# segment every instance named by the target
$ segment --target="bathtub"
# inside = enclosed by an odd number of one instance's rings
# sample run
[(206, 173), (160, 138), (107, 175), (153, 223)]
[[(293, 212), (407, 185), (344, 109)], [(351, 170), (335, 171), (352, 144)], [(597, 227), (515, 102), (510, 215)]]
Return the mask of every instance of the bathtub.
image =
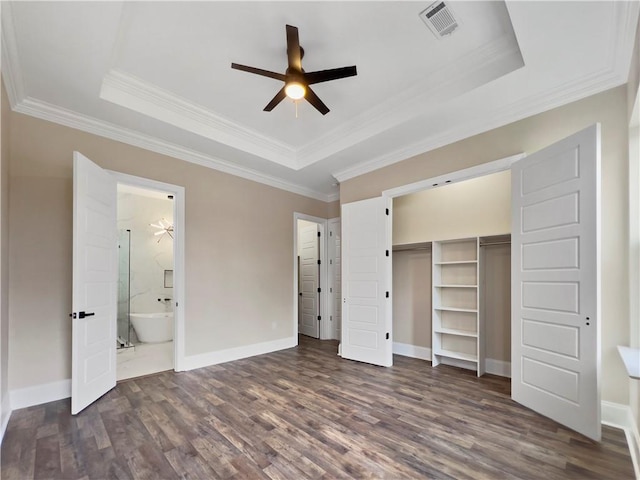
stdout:
[(174, 328), (174, 316), (173, 312), (160, 312), (156, 313), (130, 313), (131, 323), (140, 342), (147, 343), (160, 343), (173, 340)]

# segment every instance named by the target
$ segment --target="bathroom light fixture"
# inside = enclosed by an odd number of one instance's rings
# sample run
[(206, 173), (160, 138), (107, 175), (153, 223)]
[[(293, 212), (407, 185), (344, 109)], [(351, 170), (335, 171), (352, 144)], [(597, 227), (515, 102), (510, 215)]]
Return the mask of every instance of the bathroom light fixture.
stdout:
[(150, 224), (150, 226), (160, 229), (153, 234), (156, 236), (160, 236), (157, 243), (159, 243), (166, 233), (169, 237), (173, 239), (173, 234), (174, 228), (172, 223), (163, 218), (156, 224)]

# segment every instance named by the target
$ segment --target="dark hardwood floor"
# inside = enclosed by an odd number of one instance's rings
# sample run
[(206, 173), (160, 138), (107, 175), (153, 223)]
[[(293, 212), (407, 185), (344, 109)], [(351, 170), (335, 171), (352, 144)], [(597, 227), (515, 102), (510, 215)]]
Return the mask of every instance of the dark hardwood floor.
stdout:
[(141, 478), (145, 479), (360, 478), (428, 478), (633, 479), (633, 469), (623, 431), (604, 426), (602, 443), (593, 442), (509, 400), (509, 379), (487, 375), (478, 379), (474, 373), (446, 366), (431, 368), (428, 362), (396, 356), (393, 368), (381, 368), (340, 359), (336, 354), (337, 342), (322, 342), (302, 337), (298, 348), (182, 373), (168, 372), (121, 382), (117, 387), (76, 417), (70, 415), (70, 401), (64, 400), (13, 412), (2, 446), (2, 479), (56, 478), (63, 479)]

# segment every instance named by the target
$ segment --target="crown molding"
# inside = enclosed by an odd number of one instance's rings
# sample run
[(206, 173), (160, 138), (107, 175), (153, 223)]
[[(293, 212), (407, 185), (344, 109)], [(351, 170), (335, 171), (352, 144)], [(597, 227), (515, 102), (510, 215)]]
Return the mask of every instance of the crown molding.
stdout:
[(326, 202), (332, 201), (333, 195), (320, 192), (247, 168), (171, 143), (128, 129), (65, 109), (33, 98), (26, 98), (16, 104), (14, 111), (113, 140), (172, 157), (246, 179), (293, 193)]
[[(551, 109), (567, 104), (624, 84), (628, 79), (629, 69), (640, 8), (640, 2), (615, 2), (611, 28), (613, 39), (609, 56), (610, 64), (586, 79), (584, 77), (558, 86), (554, 91), (528, 97), (503, 108), (489, 119), (485, 118), (473, 120), (441, 134), (388, 153), (331, 174), (340, 182), (345, 181), (370, 172), (464, 139)], [(617, 26), (623, 24), (623, 29)]]
[(153, 84), (116, 69), (112, 69), (105, 75), (99, 95), (102, 99), (143, 114), (195, 134), (263, 158), (283, 166), (297, 170), (295, 149), (292, 147), (251, 129), (246, 128), (203, 107), (178, 96)]
[(332, 173), (333, 177), (342, 182), (436, 149), (520, 120), (536, 114), (550, 110), (624, 84), (626, 80), (615, 72), (608, 70), (591, 76), (586, 85), (584, 77), (569, 84), (562, 85), (551, 93), (538, 94), (513, 103), (499, 110), (490, 118), (485, 117), (472, 119), (438, 135), (432, 136), (424, 140), (379, 156), (346, 169)]
[(422, 114), (426, 109), (449, 99), (456, 94), (475, 88), (470, 82), (471, 78), (480, 75), (487, 81), (495, 80), (495, 75), (501, 76), (523, 66), (523, 61), (517, 41), (513, 35), (504, 35), (467, 53), (456, 62), (447, 65), (430, 76), (417, 82), (414, 86), (395, 96), (382, 102), (350, 120), (346, 125), (342, 125), (299, 149), (298, 162), (300, 168), (305, 167), (355, 145), (378, 134), (388, 130)]
[(1, 49), (2, 75), (11, 107), (13, 109), (25, 95), (24, 90), (24, 82), (18, 54), (17, 42), (15, 32), (11, 2), (0, 2), (1, 29)]

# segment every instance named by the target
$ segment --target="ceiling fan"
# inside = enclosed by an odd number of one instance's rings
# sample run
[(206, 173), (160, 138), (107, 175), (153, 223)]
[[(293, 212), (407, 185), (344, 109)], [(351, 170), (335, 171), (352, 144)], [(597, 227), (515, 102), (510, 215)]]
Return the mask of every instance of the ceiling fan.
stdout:
[(310, 85), (353, 76), (357, 75), (356, 66), (351, 66), (305, 73), (300, 62), (304, 55), (304, 50), (299, 43), (298, 27), (286, 25), (288, 67), (285, 74), (265, 70), (253, 67), (232, 63), (231, 68), (283, 81), (285, 85), (265, 107), (264, 111), (271, 112), (286, 96), (296, 101), (304, 98), (323, 115), (331, 111), (312, 90)]

